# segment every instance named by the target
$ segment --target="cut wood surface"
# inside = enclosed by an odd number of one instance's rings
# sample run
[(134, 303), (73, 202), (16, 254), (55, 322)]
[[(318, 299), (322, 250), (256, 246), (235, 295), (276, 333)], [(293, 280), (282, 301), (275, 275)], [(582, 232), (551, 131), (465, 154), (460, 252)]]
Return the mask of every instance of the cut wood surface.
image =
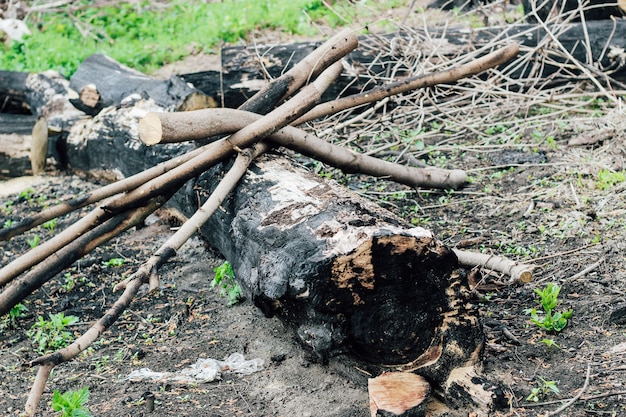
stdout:
[(417, 417), (424, 416), (426, 411), (426, 401), (430, 394), (430, 384), (422, 377), (413, 373), (403, 372), (386, 372), (374, 378), (368, 379), (368, 391), (370, 399), (370, 413), (371, 417), (384, 416), (390, 415), (408, 417)]

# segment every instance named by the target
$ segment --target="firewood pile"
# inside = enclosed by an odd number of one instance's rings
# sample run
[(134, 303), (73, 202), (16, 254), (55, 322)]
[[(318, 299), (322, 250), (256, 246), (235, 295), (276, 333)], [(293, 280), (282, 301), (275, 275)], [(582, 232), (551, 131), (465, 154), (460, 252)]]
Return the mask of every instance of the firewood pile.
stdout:
[[(561, 89), (565, 71), (569, 77), (592, 74), (587, 80), (606, 93), (606, 83), (618, 83), (600, 70), (579, 63), (561, 35), (576, 26), (557, 33), (544, 26), (470, 35), (483, 46), (448, 59), (445, 46), (430, 47), (430, 67), (414, 76), (409, 66), (387, 68), (387, 81), (360, 92), (318, 104), (327, 88), (337, 84), (340, 76), (359, 80), (359, 68), (345, 59), (358, 46), (357, 36), (346, 29), (319, 46), (285, 73), (268, 83), (236, 109), (217, 107), (224, 97), (203, 92), (176, 78), (164, 81), (153, 80), (98, 55), (86, 62), (99, 68), (82, 71), (69, 83), (57, 74), (4, 74), (3, 78), (18, 77), (25, 90), (5, 93), (17, 105), (28, 89), (30, 107), (47, 122), (44, 137), (59, 165), (105, 177), (115, 181), (85, 196), (48, 209), (0, 231), (0, 239), (7, 240), (49, 220), (90, 204), (96, 206), (83, 219), (0, 269), (0, 316), (57, 274), (98, 245), (141, 223), (150, 213), (168, 203), (190, 216), (181, 229), (133, 274), (116, 286), (123, 293), (109, 311), (72, 345), (29, 362), (40, 368), (25, 410), (34, 416), (51, 369), (84, 351), (123, 313), (144, 283), (152, 290), (159, 287), (158, 270), (198, 230), (230, 261), (246, 293), (268, 316), (279, 315), (292, 325), (300, 340), (324, 361), (345, 350), (380, 369), (380, 376), (370, 381), (372, 412), (421, 413), (433, 391), (454, 407), (474, 406), (488, 410), (503, 404), (503, 396), (496, 384), (477, 374), (484, 340), (476, 312), (468, 302), (470, 288), (460, 265), (487, 265), (525, 283), (532, 278), (532, 265), (520, 265), (498, 257), (479, 258), (444, 246), (429, 230), (413, 227), (385, 210), (338, 185), (307, 172), (274, 150), (287, 149), (345, 171), (386, 178), (411, 187), (458, 189), (466, 183), (467, 174), (462, 170), (400, 164), (404, 151), (392, 162), (349, 149), (350, 136), (338, 145), (327, 139), (373, 118), (378, 122), (421, 125), (451, 121), (464, 124), (466, 133), (477, 121), (467, 119), (467, 103), (475, 103), (480, 118), (519, 108), (513, 98), (539, 86)], [(542, 66), (530, 54), (543, 47), (546, 32), (560, 54), (546, 47)], [(301, 128), (309, 122), (322, 119), (314, 134)], [(607, 47), (594, 63), (608, 59)], [(384, 390), (390, 382), (406, 389)], [(477, 93), (491, 98), (476, 104)], [(114, 91), (110, 86), (121, 84), (130, 88)], [(411, 402), (393, 396), (400, 394), (411, 397)], [(498, 110), (493, 109), (494, 97), (500, 100)], [(26, 124), (36, 121), (31, 116), (22, 118)], [(450, 98), (436, 102), (436, 93)], [(543, 92), (537, 99), (550, 100)]]

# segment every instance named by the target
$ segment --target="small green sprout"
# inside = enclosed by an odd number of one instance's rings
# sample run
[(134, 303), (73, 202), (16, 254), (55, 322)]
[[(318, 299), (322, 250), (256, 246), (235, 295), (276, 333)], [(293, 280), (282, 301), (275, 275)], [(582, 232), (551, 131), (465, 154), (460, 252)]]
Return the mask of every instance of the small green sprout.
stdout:
[(104, 266), (109, 267), (118, 267), (124, 265), (125, 261), (123, 258), (112, 258), (105, 262), (104, 261)]
[(85, 387), (77, 391), (68, 391), (62, 394), (59, 391), (55, 391), (52, 398), (52, 407), (54, 411), (61, 412), (60, 417), (91, 417), (92, 415), (89, 410), (85, 405), (89, 398), (89, 389)]
[(29, 310), (24, 304), (18, 303), (10, 309), (10, 311), (2, 317), (2, 319), (0, 322), (0, 328), (5, 329), (13, 329), (17, 328), (17, 319), (26, 316), (25, 312)]
[(41, 240), (40, 236), (38, 235), (34, 235), (33, 238), (29, 239), (27, 239), (27, 242), (31, 248), (32, 249), (38, 246)]
[(3, 228), (10, 228), (14, 223), (14, 221), (10, 219), (6, 219), (3, 224)]
[(552, 339), (545, 338), (540, 341), (545, 344), (548, 348), (554, 347), (558, 349), (562, 348)]
[(538, 387), (533, 388), (530, 395), (525, 399), (528, 401), (538, 402), (540, 398), (544, 398), (551, 392), (559, 395), (560, 391), (555, 381), (550, 381), (539, 376), (539, 381), (537, 381)]
[(221, 266), (214, 268), (215, 276), (211, 284), (211, 288), (220, 287), (220, 296), (228, 298), (228, 305), (231, 306), (240, 302), (243, 298), (243, 293), (241, 287), (235, 280), (234, 272), (229, 262), (225, 261)]
[(57, 226), (57, 219), (55, 218), (43, 223), (43, 227), (47, 230), (52, 234), (54, 234)]
[(558, 332), (564, 329), (566, 326), (573, 313), (572, 308), (564, 312), (553, 312), (559, 302), (558, 297), (561, 287), (555, 284), (549, 283), (543, 290), (535, 289), (535, 293), (539, 296), (539, 300), (542, 306), (544, 312), (544, 316), (539, 316), (538, 310), (536, 308), (528, 309), (525, 312), (531, 316), (531, 322), (548, 331)]
[(38, 352), (44, 353), (48, 350), (55, 350), (67, 346), (73, 338), (72, 333), (66, 330), (67, 327), (79, 321), (78, 317), (74, 316), (65, 316), (64, 313), (49, 314), (50, 321), (44, 320), (42, 316), (38, 316), (38, 321), (33, 324), (27, 335), (33, 342), (36, 346)]

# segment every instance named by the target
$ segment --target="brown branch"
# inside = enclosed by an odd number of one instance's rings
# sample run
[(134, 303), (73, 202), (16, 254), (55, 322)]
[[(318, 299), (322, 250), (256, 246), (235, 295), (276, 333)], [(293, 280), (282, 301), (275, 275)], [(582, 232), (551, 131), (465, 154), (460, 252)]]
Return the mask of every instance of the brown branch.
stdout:
[(70, 345), (56, 352), (36, 358), (30, 362), (29, 366), (41, 365), (27, 402), (26, 409), (29, 414), (33, 416), (50, 372), (54, 366), (72, 359), (90, 346), (107, 329), (111, 326), (128, 307), (142, 285), (149, 281), (151, 290), (155, 289), (158, 285), (157, 269), (170, 258), (175, 255), (177, 251), (216, 210), (245, 173), (252, 160), (270, 147), (266, 145), (260, 144), (253, 148), (248, 148), (238, 155), (233, 165), (214, 191), (200, 209), (145, 263), (132, 275), (117, 285), (114, 290), (124, 289), (124, 292), (106, 314), (95, 323), (81, 336)]
[(508, 275), (511, 279), (511, 282), (515, 282), (528, 283), (532, 281), (533, 277), (532, 271), (537, 267), (536, 265), (519, 263), (503, 257), (492, 255), (466, 251), (457, 249), (453, 249), (461, 265), (469, 267), (475, 267), (479, 266), (485, 268)]
[[(42, 365), (46, 369), (73, 358), (97, 339), (121, 314), (128, 306), (145, 280), (149, 280), (151, 288), (158, 286), (156, 270), (160, 264), (173, 255), (178, 248), (209, 218), (244, 173), (253, 157), (268, 149), (264, 144), (255, 149), (242, 151), (235, 164), (235, 168), (229, 171), (228, 180), (221, 182), (216, 191), (196, 214), (182, 232), (168, 241), (171, 245), (162, 247), (159, 256), (151, 258), (153, 265), (147, 264), (135, 273), (132, 278), (119, 287), (125, 287), (125, 291), (108, 313), (97, 322), (82, 336), (71, 345), (52, 354), (36, 359), (30, 363), (31, 366)], [(338, 77), (341, 71), (341, 65), (338, 61), (322, 73), (314, 83), (304, 88), (290, 101), (226, 139), (210, 144), (222, 148), (226, 147), (226, 156), (241, 146), (254, 146), (255, 142), (298, 117), (314, 105), (328, 86)], [(167, 174), (145, 184), (129, 194), (142, 194), (141, 187), (151, 191), (158, 187), (151, 183), (155, 181), (163, 181), (162, 177), (174, 175), (179, 168), (186, 174), (185, 165), (193, 167), (204, 164), (216, 156), (205, 150), (202, 154)], [(40, 372), (27, 401), (27, 408), (34, 413), (50, 373)], [(126, 206), (123, 196), (100, 210), (116, 211), (116, 205)], [(170, 189), (177, 189), (168, 181)], [(16, 286), (15, 282), (10, 287)]]
[(309, 80), (314, 79), (324, 70), (337, 61), (338, 56), (343, 57), (358, 47), (358, 39), (354, 31), (350, 29), (345, 29), (332, 37), (286, 72), (265, 86), (252, 97), (243, 104), (239, 109), (253, 112), (259, 114), (266, 114), (268, 107), (266, 103), (269, 97), (273, 102), (277, 103), (290, 96)]
[(81, 336), (70, 345), (58, 351), (35, 359), (28, 364), (30, 366), (42, 365), (39, 370), (35, 381), (31, 389), (26, 405), (26, 412), (32, 417), (35, 413), (40, 399), (51, 370), (58, 364), (62, 363), (69, 360), (77, 355), (94, 342), (107, 328), (111, 326), (128, 307), (140, 288), (144, 283), (140, 280), (136, 280), (128, 284), (125, 290), (119, 298), (103, 317), (102, 317)]
[(297, 120), (292, 124), (297, 125), (336, 113), (340, 111), (381, 100), (387, 97), (400, 94), (421, 88), (430, 87), (439, 84), (452, 83), (504, 63), (515, 57), (519, 51), (519, 46), (516, 42), (470, 62), (448, 70), (412, 77), (399, 81), (373, 88), (362, 93), (350, 96), (318, 105), (304, 116)]
[[(360, 173), (380, 177), (388, 177), (397, 182), (414, 187), (449, 188), (459, 188), (466, 182), (466, 173), (461, 170), (447, 170), (435, 168), (415, 168), (393, 163), (355, 152), (347, 148), (329, 143), (292, 126), (285, 126), (269, 137), (271, 142), (294, 150), (350, 173)], [(148, 144), (178, 142), (205, 138), (209, 136), (228, 133), (236, 131), (262, 117), (256, 114), (233, 109), (204, 109), (194, 111), (170, 113), (148, 113), (139, 123), (141, 140)], [(149, 132), (149, 136), (144, 136), (141, 132)], [(193, 129), (186, 129), (185, 126), (193, 126)]]

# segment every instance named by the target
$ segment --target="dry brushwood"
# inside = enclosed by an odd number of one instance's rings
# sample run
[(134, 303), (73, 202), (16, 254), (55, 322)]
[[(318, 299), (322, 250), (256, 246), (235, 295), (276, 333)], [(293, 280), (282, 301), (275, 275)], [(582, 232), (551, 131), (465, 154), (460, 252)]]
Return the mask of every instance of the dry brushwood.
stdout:
[[(139, 221), (151, 212), (186, 182), (234, 154), (239, 154), (227, 175), (228, 180), (220, 183), (197, 213), (132, 276), (118, 285), (124, 292), (111, 309), (82, 336), (67, 348), (31, 361), (30, 366), (41, 365), (26, 406), (29, 416), (34, 414), (52, 367), (74, 357), (97, 339), (106, 328), (110, 326), (129, 305), (141, 285), (148, 282), (151, 290), (158, 286), (158, 270), (212, 214), (243, 175), (252, 160), (272, 145), (285, 146), (350, 171), (388, 177), (412, 186), (440, 186), (458, 188), (466, 181), (463, 171), (406, 168), (329, 144), (288, 124), (298, 124), (342, 110), (441, 82), (449, 83), (505, 62), (517, 54), (517, 44), (509, 45), (474, 62), (449, 71), (412, 78), (372, 90), (369, 94), (353, 96), (311, 109), (328, 86), (341, 72), (341, 65), (335, 62), (356, 46), (356, 37), (346, 30), (323, 45), (314, 54), (273, 82), (237, 110), (219, 110), (212, 114), (200, 111), (188, 114), (198, 130), (188, 135), (177, 130), (169, 137), (175, 140), (204, 139), (227, 133), (231, 135), (122, 181), (97, 191), (81, 199), (60, 206), (39, 217), (29, 219), (0, 236), (6, 239), (62, 213), (123, 193), (101, 204), (82, 220), (0, 270), (0, 286), (5, 286), (0, 296), (0, 315), (4, 314), (31, 291), (78, 257)], [(156, 135), (154, 129), (168, 123), (177, 124), (170, 114), (154, 114), (147, 119), (143, 131), (146, 136)], [(55, 252), (68, 254), (51, 264), (45, 259)], [(296, 95), (264, 117), (259, 116), (298, 91)], [(473, 359), (480, 346), (480, 338), (475, 339), (476, 344), (468, 347)], [(75, 235), (83, 235), (82, 240), (69, 244)], [(192, 117), (212, 117), (200, 123)], [(308, 87), (301, 88), (304, 83), (318, 76)], [(476, 332), (475, 323), (473, 324), (465, 331)], [(438, 366), (433, 365), (424, 372), (433, 372)], [(448, 252), (444, 251), (441, 256), (452, 260)], [(427, 353), (431, 356), (436, 349), (432, 347)], [(228, 122), (220, 126), (220, 118)], [(44, 266), (49, 270), (45, 273), (40, 271)], [(257, 143), (267, 137), (269, 142)], [(157, 133), (160, 142), (162, 130)], [(399, 242), (405, 244), (406, 239), (401, 238)]]

